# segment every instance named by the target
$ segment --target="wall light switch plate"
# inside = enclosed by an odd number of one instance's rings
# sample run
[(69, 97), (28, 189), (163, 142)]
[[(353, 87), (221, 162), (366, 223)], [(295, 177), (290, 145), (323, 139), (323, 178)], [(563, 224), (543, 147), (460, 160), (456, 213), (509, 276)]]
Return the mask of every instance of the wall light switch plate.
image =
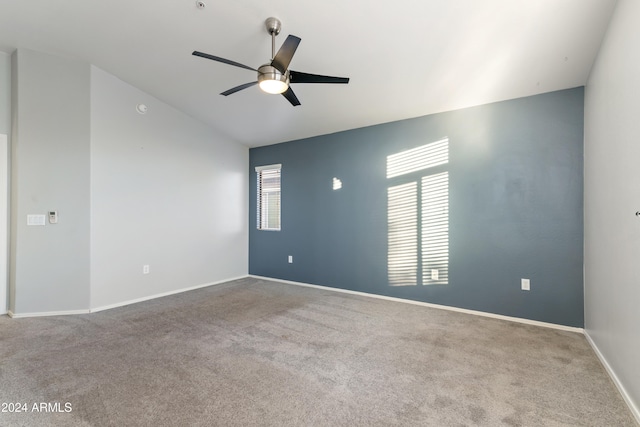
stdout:
[(437, 269), (431, 269), (431, 280), (438, 280), (439, 278), (439, 270)]
[(290, 255), (288, 257), (288, 263), (293, 263), (293, 257), (294, 256)]
[(530, 279), (523, 279), (525, 278), (521, 279), (521, 289), (524, 290), (529, 291), (530, 289)]
[(149, 274), (150, 270), (150, 266), (148, 265), (143, 265), (143, 274)]
[(45, 215), (27, 215), (27, 225), (30, 226), (44, 226), (45, 224)]

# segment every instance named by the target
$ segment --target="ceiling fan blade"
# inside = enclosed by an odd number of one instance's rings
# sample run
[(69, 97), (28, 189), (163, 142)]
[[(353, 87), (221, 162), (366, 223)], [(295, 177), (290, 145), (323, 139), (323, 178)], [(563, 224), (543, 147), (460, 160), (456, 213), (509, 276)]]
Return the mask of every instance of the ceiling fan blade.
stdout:
[(345, 84), (349, 83), (349, 78), (328, 76), (319, 75), (300, 72), (290, 70), (290, 83), (324, 83), (341, 84)]
[(276, 54), (271, 63), (271, 65), (277, 69), (282, 73), (285, 73), (294, 54), (301, 40), (301, 39), (293, 35), (289, 35)]
[(240, 85), (230, 89), (221, 93), (221, 95), (227, 96), (257, 84), (258, 83), (256, 80), (255, 82), (251, 82)]
[(196, 51), (195, 50), (192, 54), (192, 55), (201, 57), (224, 63), (230, 65), (246, 69), (257, 72), (257, 70), (253, 68), (240, 63), (219, 57), (212, 55)]
[(293, 106), (296, 106), (301, 105), (298, 99), (290, 87), (282, 94)]

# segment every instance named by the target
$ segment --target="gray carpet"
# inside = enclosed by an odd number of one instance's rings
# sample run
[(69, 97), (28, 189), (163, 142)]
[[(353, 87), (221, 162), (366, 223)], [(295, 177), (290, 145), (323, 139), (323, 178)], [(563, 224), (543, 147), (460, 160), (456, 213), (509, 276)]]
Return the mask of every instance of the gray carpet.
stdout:
[[(243, 280), (89, 315), (18, 319), (0, 316), (0, 402), (27, 403), (27, 413), (0, 413), (0, 426), (236, 426), (259, 425), (286, 426), (371, 426), (379, 425), (462, 426), (635, 426), (635, 422), (583, 335), (377, 299), (252, 279)], [(32, 410), (41, 403), (51, 403), (46, 413)]]

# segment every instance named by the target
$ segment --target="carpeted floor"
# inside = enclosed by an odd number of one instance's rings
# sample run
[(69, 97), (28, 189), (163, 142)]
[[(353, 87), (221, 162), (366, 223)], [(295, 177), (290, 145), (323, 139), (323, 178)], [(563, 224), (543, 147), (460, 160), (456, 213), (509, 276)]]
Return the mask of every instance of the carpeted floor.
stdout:
[(583, 336), (579, 334), (383, 300), (248, 278), (217, 286), (88, 315), (17, 319), (0, 316), (0, 401), (6, 411), (17, 403), (27, 412), (0, 412), (0, 426), (369, 426), (386, 425), (419, 426), (635, 426), (635, 421)]

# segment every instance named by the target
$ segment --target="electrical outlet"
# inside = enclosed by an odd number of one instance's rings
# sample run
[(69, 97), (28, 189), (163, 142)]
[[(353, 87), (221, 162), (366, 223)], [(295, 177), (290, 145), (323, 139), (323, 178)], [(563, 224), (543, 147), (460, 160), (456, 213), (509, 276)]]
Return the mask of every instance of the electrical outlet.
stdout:
[(294, 256), (290, 255), (288, 257), (288, 263), (293, 263), (293, 257)]
[(524, 290), (529, 291), (530, 289), (530, 279), (521, 278), (521, 289)]
[(143, 274), (149, 274), (150, 270), (150, 266), (148, 265), (143, 265)]
[(431, 269), (431, 280), (439, 280), (439, 270), (437, 269)]

